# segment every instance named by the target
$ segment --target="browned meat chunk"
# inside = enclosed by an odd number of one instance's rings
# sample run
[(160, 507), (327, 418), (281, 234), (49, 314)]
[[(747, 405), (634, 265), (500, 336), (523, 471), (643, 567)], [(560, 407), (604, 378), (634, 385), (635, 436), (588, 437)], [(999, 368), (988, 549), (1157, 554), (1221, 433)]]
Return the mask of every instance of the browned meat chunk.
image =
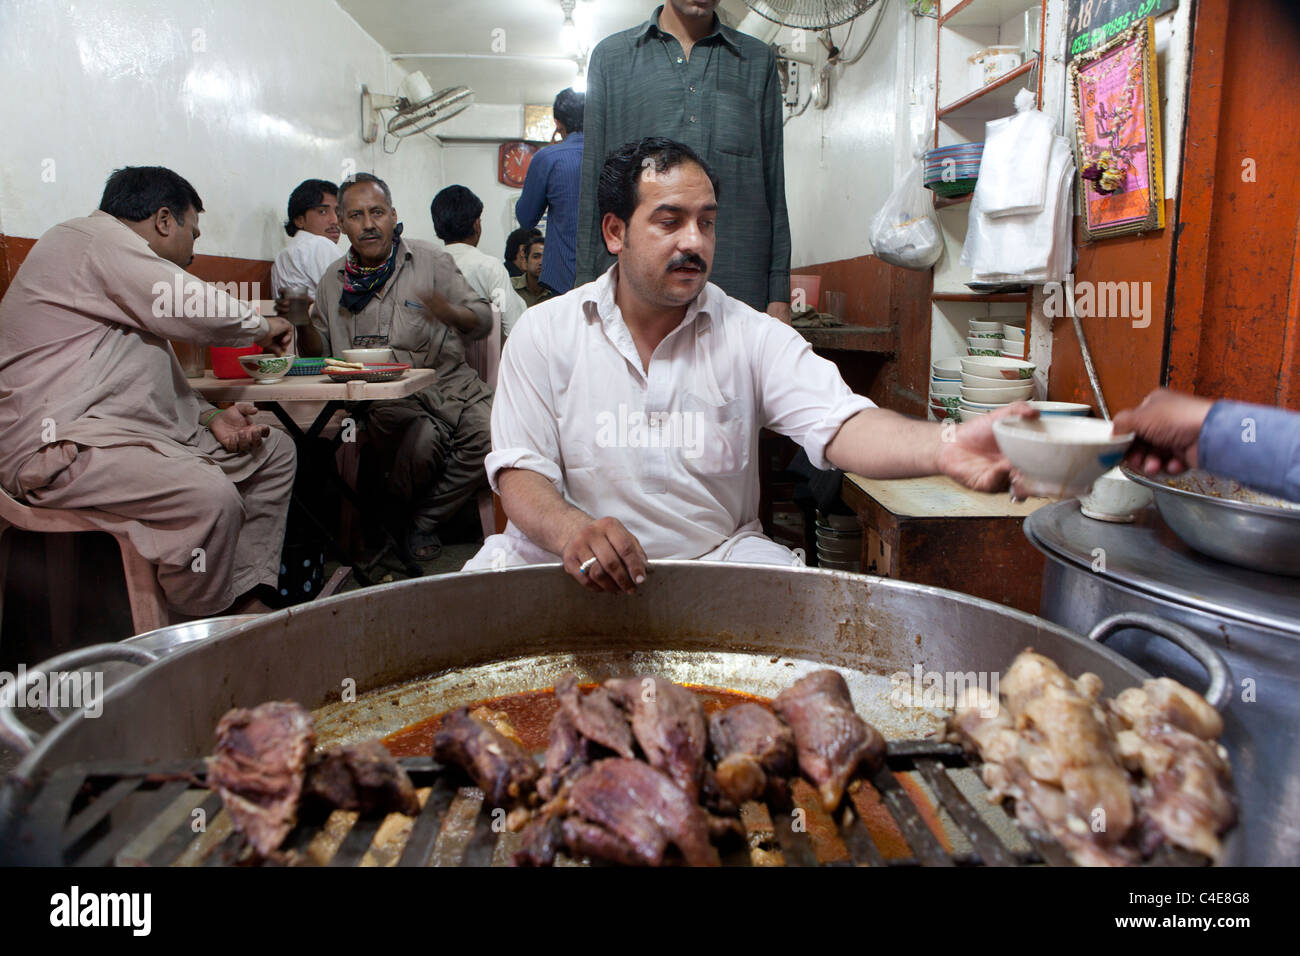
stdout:
[(313, 757), (307, 771), (303, 794), (303, 805), (311, 804), (321, 808), (357, 811), (363, 814), (396, 812), (412, 816), (419, 814), (420, 806), (414, 787), (406, 773), (383, 744), (376, 739), (344, 747), (331, 747)]
[(528, 752), (489, 723), (474, 718), (463, 707), (445, 716), (434, 738), (434, 758), (444, 763), (452, 763), (461, 766), (483, 791), (485, 801), (492, 806), (508, 806), (524, 799), (531, 791), (541, 771)]
[(268, 702), (251, 709), (236, 708), (226, 713), (218, 723), (216, 750), (208, 760), (207, 775), (208, 786), (219, 793), (235, 827), (259, 854), (267, 856), (277, 849), (296, 823), (305, 767), (315, 742), (312, 720), (306, 710), (294, 702)]
[(646, 676), (609, 680), (604, 683), (613, 697), (632, 717), (632, 732), (650, 766), (664, 771), (693, 800), (698, 797), (705, 768), (705, 753), (708, 743), (707, 724), (701, 703), (694, 693), (667, 680)]
[(744, 703), (714, 713), (709, 720), (709, 740), (714, 755), (718, 760), (716, 776), (718, 789), (737, 806), (747, 800), (758, 799), (767, 788), (769, 777), (783, 777), (793, 775), (795, 768), (795, 742), (793, 733), (779, 718), (765, 708), (755, 703)]
[(854, 711), (848, 686), (840, 674), (830, 670), (820, 670), (800, 678), (773, 701), (776, 712), (794, 731), (799, 768), (817, 787), (823, 805), (829, 812), (837, 808), (849, 779), (862, 763), (874, 769), (884, 759), (885, 743), (881, 734)]
[(573, 854), (631, 865), (660, 866), (669, 861), (668, 848), (673, 846), (688, 865), (719, 865), (718, 855), (710, 843), (710, 820), (704, 811), (663, 773), (641, 761), (613, 758), (596, 762), (568, 786), (558, 798), (543, 808), (524, 833), (522, 845), (514, 860), (519, 865), (550, 863), (561, 842)]
[(597, 746), (580, 733), (569, 713), (562, 709), (553, 717), (549, 726), (549, 742), (545, 757), (544, 772), (537, 785), (538, 795), (544, 800), (551, 800), (557, 795), (564, 783), (572, 779), (593, 761)]
[(583, 737), (606, 748), (619, 756), (631, 759), (634, 755), (632, 729), (629, 725), (627, 716), (612, 699), (609, 691), (604, 688), (596, 688), (586, 695), (581, 694), (575, 675), (567, 674), (556, 684), (555, 692), (563, 712), (567, 714), (576, 729)]

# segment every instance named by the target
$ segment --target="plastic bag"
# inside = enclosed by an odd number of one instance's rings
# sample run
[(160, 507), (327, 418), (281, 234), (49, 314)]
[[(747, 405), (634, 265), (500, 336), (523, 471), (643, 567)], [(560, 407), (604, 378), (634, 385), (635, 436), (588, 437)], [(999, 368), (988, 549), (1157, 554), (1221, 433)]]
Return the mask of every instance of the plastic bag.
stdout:
[(889, 264), (913, 270), (928, 270), (939, 258), (943, 250), (943, 241), (938, 222), (934, 215), (931, 196), (923, 187), (922, 164), (918, 159), (890, 194), (881, 209), (872, 220), (869, 239), (876, 255)]

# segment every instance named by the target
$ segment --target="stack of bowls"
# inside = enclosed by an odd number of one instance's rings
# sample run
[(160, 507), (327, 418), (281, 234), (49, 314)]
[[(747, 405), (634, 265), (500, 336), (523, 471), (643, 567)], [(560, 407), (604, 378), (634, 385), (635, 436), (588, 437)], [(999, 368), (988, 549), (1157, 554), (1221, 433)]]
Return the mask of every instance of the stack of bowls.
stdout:
[(1030, 405), (1038, 410), (1041, 417), (1090, 417), (1092, 410), (1090, 406), (1085, 404), (1049, 401), (1029, 401)]
[(1002, 324), (1001, 353), (1004, 357), (1020, 358), (1024, 355), (1026, 334), (1024, 326), (1008, 323)]
[(935, 360), (932, 364), (928, 400), (930, 409), (938, 421), (954, 416), (960, 404), (962, 378), (961, 359), (956, 357)]
[(947, 197), (963, 196), (973, 192), (977, 180), (984, 143), (980, 142), (956, 144), (926, 151), (924, 162), (924, 185), (940, 196)]
[(815, 531), (817, 550), (817, 563), (820, 568), (858, 572), (861, 568), (862, 529), (856, 515), (826, 514), (818, 510)]
[(1003, 324), (997, 321), (989, 321), (971, 320), (969, 324), (968, 341), (968, 355), (993, 356), (1000, 356), (1002, 349)]
[(991, 356), (971, 356), (960, 360), (962, 367), (960, 397), (957, 416), (963, 423), (1015, 402), (1031, 400), (1034, 396), (1034, 383), (1032, 377), (1035, 366), (1027, 362), (995, 355)]

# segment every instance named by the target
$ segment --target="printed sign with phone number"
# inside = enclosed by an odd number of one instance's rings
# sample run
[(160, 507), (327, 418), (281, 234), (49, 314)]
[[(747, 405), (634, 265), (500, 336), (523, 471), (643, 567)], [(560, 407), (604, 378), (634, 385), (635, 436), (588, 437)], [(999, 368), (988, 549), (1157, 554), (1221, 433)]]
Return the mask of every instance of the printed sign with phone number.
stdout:
[(1067, 60), (1103, 44), (1112, 37), (1145, 17), (1156, 17), (1174, 10), (1178, 4), (1178, 0), (1069, 0), (1067, 25)]

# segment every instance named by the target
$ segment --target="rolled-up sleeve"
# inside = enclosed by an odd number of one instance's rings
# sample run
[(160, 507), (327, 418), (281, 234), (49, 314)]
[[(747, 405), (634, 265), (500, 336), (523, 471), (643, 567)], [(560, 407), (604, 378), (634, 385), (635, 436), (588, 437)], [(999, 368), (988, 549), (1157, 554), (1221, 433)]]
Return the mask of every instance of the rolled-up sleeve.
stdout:
[(503, 351), (491, 418), (492, 450), (485, 459), (486, 472), (493, 491), (499, 493), (498, 476), (502, 470), (516, 468), (532, 471), (545, 476), (562, 494), (564, 489), (561, 471), (558, 423), (549, 372), (548, 324), (527, 313), (517, 323)]
[(1300, 414), (1279, 408), (1231, 401), (1219, 401), (1213, 405), (1202, 426), (1198, 446), (1198, 464), (1207, 471), (1236, 480), (1255, 489), (1292, 501), (1300, 501)]
[(870, 399), (851, 392), (833, 363), (815, 354), (798, 332), (774, 318), (757, 322), (759, 343), (753, 353), (756, 364), (754, 372), (759, 391), (759, 406), (763, 426), (792, 439), (803, 447), (814, 467), (825, 470), (834, 467), (825, 458), (825, 449), (844, 423), (860, 411), (877, 407)]

